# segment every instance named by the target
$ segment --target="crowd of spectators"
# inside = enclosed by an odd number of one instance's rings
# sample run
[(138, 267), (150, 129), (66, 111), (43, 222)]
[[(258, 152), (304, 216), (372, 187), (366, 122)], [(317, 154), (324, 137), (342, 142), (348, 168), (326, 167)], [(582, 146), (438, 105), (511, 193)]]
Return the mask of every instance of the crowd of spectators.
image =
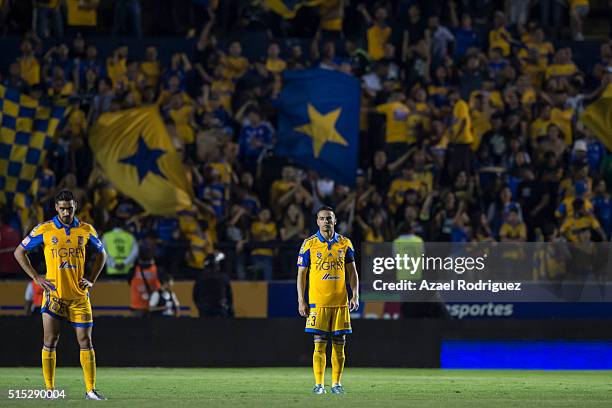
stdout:
[[(266, 26), (269, 37), (266, 54), (255, 60), (244, 56), (240, 38), (227, 34), (227, 21), (219, 28), (215, 2), (203, 12), (193, 51), (175, 52), (167, 63), (159, 60), (157, 48), (147, 47), (143, 61), (131, 57), (132, 50), (124, 44), (105, 56), (78, 31), (71, 38), (45, 50), (39, 36), (67, 36), (60, 30), (37, 27), (23, 36), (20, 56), (2, 75), (2, 83), (41, 98), (69, 97), (73, 108), (46, 161), (38, 183), (37, 199), (25, 216), (19, 207), (3, 208), (2, 221), (23, 234), (53, 214), (52, 196), (61, 189), (73, 190), (79, 201), (78, 217), (104, 233), (119, 227), (130, 233), (143, 248), (154, 248), (159, 266), (177, 276), (195, 276), (215, 249), (228, 253), (232, 276), (239, 279), (268, 279), (292, 277), (299, 243), (315, 231), (313, 212), (322, 205), (334, 206), (338, 220), (337, 230), (356, 243), (393, 241), (399, 234), (415, 233), (427, 241), (466, 242), (470, 241), (607, 240), (612, 236), (612, 203), (609, 192), (612, 181), (612, 162), (604, 145), (576, 119), (587, 103), (598, 97), (612, 79), (612, 42), (602, 42), (598, 63), (588, 73), (580, 70), (569, 47), (555, 47), (553, 40), (560, 35), (560, 11), (545, 8), (558, 2), (541, 0), (539, 10), (530, 10), (529, 1), (511, 1), (506, 10), (489, 1), (400, 1), (356, 3), (337, 0), (315, 8), (318, 28), (307, 48), (286, 35), (300, 32), (288, 19), (276, 27)], [(274, 154), (276, 113), (272, 102), (282, 88), (282, 72), (311, 67), (339, 70), (359, 78), (362, 83), (359, 166), (353, 187), (339, 184), (308, 169), (307, 163), (292, 162)], [(189, 216), (166, 217), (144, 216), (136, 202), (117, 191), (95, 163), (88, 142), (88, 131), (100, 114), (156, 103), (178, 151), (182, 153), (198, 204)], [(251, 1), (241, 12), (252, 19), (241, 23), (241, 30), (260, 29), (263, 22), (280, 20)], [(588, 1), (570, 1), (571, 35), (579, 41)], [(118, 19), (135, 18), (135, 8), (116, 13)], [(201, 230), (197, 240), (185, 238), (188, 230)], [(125, 7), (139, 8), (139, 1), (124, 1)], [(530, 11), (539, 11), (539, 18), (530, 18)]]

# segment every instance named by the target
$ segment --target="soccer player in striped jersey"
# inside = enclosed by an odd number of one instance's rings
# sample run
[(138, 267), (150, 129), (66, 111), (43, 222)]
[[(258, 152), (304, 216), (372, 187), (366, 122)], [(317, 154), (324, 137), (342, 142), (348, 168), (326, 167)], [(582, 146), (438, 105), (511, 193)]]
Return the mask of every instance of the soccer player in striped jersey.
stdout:
[[(353, 245), (349, 239), (335, 232), (336, 219), (333, 209), (329, 207), (321, 207), (316, 214), (319, 231), (304, 241), (299, 253), (297, 286), (299, 314), (303, 317), (307, 317), (305, 332), (314, 334), (313, 368), (315, 379), (315, 386), (313, 390), (314, 394), (325, 394), (324, 377), (326, 362), (326, 350), (329, 339), (332, 343), (331, 361), (332, 369), (332, 382), (331, 393), (336, 394), (344, 393), (341, 381), (345, 359), (344, 348), (347, 334), (352, 332), (349, 312), (357, 310), (359, 306), (359, 281), (355, 263), (355, 255)], [(353, 295), (349, 301), (346, 285), (347, 278)], [(308, 277), (308, 303), (305, 297), (306, 281)]]

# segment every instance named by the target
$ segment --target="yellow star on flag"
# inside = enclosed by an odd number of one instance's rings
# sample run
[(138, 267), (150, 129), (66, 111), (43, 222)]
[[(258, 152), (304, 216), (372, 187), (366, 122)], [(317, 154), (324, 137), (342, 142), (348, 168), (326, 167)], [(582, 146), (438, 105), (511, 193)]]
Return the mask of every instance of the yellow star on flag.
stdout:
[(336, 109), (324, 115), (317, 111), (316, 108), (309, 103), (308, 106), (308, 115), (310, 119), (309, 123), (295, 127), (294, 130), (307, 135), (312, 138), (312, 139), (314, 157), (317, 159), (325, 143), (336, 143), (347, 147), (348, 143), (337, 131), (335, 125), (340, 115), (342, 108)]

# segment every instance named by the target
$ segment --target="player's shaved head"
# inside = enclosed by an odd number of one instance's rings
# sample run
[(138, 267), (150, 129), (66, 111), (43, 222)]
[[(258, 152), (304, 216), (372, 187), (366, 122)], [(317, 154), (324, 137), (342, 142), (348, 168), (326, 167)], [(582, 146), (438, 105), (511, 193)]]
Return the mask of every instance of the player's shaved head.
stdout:
[(334, 227), (336, 223), (336, 217), (333, 208), (326, 206), (322, 206), (317, 210), (317, 214), (316, 221), (321, 233), (325, 236), (325, 235), (332, 236), (334, 233)]

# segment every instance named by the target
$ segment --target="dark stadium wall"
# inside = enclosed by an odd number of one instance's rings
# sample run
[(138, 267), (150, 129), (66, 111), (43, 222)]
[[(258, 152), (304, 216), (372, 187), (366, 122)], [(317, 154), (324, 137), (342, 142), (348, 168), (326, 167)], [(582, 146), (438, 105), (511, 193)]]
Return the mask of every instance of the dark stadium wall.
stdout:
[[(127, 282), (118, 280), (100, 280), (90, 294), (95, 317), (108, 316), (130, 316), (130, 287)], [(268, 317), (269, 304), (268, 300), (269, 286), (268, 282), (258, 281), (235, 281), (231, 283), (234, 296), (234, 302), (235, 316), (243, 318), (263, 318)], [(27, 280), (0, 280), (0, 315), (24, 315), (23, 303)], [(181, 316), (197, 317), (198, 313), (192, 299), (193, 281), (177, 281), (173, 287), (181, 305)], [(297, 315), (297, 306), (295, 292), (295, 283), (288, 286), (284, 284), (284, 292), (290, 294), (290, 298), (296, 305), (291, 304), (292, 317)], [(274, 293), (279, 293), (278, 289)]]
[[(96, 320), (94, 328), (94, 345), (99, 366), (225, 367), (286, 366), (310, 366), (312, 359), (312, 338), (303, 332), (303, 321), (299, 319), (237, 319), (231, 320), (209, 319), (145, 319), (100, 317)], [(349, 336), (347, 348), (347, 365), (373, 367), (440, 367), (442, 344), (450, 340), (472, 340), (481, 342), (502, 340), (539, 341), (607, 341), (612, 340), (612, 327), (607, 320), (394, 320), (354, 320), (354, 334)], [(39, 366), (42, 334), (40, 319), (37, 315), (30, 318), (6, 316), (0, 318), (0, 332), (3, 336), (0, 352), (0, 366)], [(74, 333), (69, 326), (64, 325), (58, 348), (58, 366), (79, 366), (79, 353)]]

